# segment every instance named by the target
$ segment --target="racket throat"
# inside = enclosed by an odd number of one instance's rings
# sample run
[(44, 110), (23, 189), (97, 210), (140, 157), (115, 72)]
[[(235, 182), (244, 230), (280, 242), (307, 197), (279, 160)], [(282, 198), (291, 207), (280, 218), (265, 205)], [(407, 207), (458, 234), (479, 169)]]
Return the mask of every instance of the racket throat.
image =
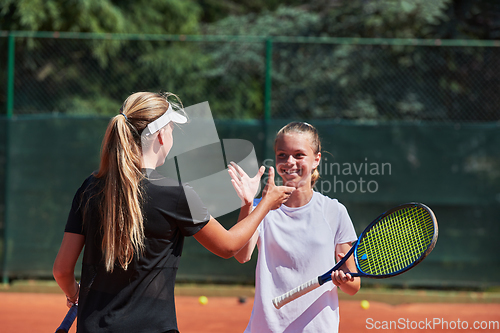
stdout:
[[(339, 270), (345, 263), (353, 253), (355, 249), (357, 242), (357, 241), (353, 243), (351, 248), (345, 256), (330, 270), (324, 274), (318, 277), (318, 281), (320, 285), (322, 285), (326, 282), (331, 280), (331, 275), (335, 270)], [(356, 274), (358, 273), (348, 273), (355, 277), (360, 275)]]

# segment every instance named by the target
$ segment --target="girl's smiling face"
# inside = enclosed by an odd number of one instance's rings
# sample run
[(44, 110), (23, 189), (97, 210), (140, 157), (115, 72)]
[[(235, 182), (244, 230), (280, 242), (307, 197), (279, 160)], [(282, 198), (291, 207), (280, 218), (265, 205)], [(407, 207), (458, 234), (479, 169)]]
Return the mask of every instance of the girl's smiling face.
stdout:
[(275, 146), (276, 168), (277, 172), (282, 178), (285, 186), (291, 186), (297, 188), (305, 186), (311, 186), (311, 176), (314, 169), (320, 164), (321, 153), (315, 154), (312, 148), (311, 141), (311, 135), (307, 133), (294, 133), (292, 134), (284, 134), (279, 136), (276, 141)]

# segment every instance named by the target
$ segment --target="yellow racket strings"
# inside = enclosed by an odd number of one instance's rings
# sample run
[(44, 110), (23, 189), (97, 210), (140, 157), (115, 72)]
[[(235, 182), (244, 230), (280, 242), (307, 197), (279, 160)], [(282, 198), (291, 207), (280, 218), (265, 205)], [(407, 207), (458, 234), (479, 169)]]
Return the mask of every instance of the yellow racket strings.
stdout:
[(427, 249), (432, 241), (434, 233), (434, 224), (431, 216), (428, 211), (421, 207), (417, 206), (403, 208), (396, 211), (385, 217), (366, 233), (360, 241), (357, 251), (357, 258), (359, 266), (364, 273), (374, 275), (386, 275), (395, 273), (410, 266), (418, 260)]

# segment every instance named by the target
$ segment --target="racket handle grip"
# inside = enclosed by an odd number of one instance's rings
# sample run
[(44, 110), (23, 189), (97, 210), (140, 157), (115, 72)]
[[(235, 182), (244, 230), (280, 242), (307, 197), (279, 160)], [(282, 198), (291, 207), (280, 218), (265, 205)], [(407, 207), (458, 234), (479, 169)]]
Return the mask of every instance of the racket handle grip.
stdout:
[(320, 285), (317, 277), (295, 288), (280, 296), (274, 298), (272, 301), (276, 309), (279, 309), (286, 304), (311, 291), (319, 287)]
[(73, 305), (69, 310), (66, 315), (60, 326), (57, 328), (56, 333), (67, 333), (72, 325), (75, 319), (76, 319), (78, 307), (77, 305)]
[[(326, 273), (318, 278), (320, 282), (320, 286), (321, 285), (328, 281), (331, 281), (332, 279), (331, 277), (332, 271), (330, 271)], [(361, 277), (366, 276), (356, 272), (347, 272), (353, 277)]]

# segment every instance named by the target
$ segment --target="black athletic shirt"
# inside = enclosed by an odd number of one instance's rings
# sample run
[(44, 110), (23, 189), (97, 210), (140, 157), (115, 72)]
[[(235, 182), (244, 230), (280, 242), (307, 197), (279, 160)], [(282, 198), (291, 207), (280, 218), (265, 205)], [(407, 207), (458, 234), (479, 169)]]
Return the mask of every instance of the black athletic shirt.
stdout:
[[(66, 226), (65, 232), (81, 234), (85, 236), (85, 242), (81, 278), (81, 287), (79, 303), (77, 328), (79, 333), (88, 332), (144, 332), (151, 333), (155, 332), (178, 331), (177, 326), (174, 299), (174, 285), (185, 236), (192, 236), (205, 226), (210, 216), (204, 205), (191, 187), (160, 175), (155, 170), (145, 169), (146, 178), (142, 183), (146, 196), (143, 207), (145, 234), (145, 251), (140, 257), (135, 257), (126, 271), (116, 265), (112, 273), (106, 272), (101, 249), (102, 232), (100, 228), (101, 216), (98, 208), (101, 198), (102, 181), (93, 176), (87, 178), (75, 195)], [(88, 207), (85, 216), (84, 207)]]

